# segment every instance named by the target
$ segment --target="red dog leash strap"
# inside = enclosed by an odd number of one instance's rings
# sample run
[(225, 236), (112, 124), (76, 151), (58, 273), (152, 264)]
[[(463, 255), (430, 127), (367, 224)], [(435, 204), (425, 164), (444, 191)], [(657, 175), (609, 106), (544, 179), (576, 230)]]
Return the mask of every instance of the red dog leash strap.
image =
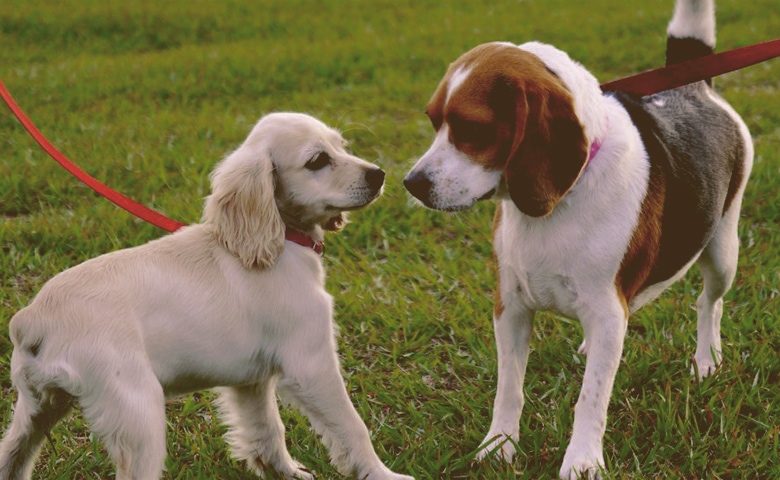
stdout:
[(0, 80), (0, 95), (13, 113), (39, 145), (56, 161), (64, 168), (82, 182), (107, 199), (139, 218), (170, 232), (177, 230), (186, 224), (175, 221), (119, 193), (95, 179), (75, 165), (59, 151), (47, 140), (18, 106)]
[(775, 40), (714, 54), (651, 70), (602, 84), (601, 91), (619, 91), (644, 96), (675, 88), (750, 66), (776, 57), (780, 56), (780, 39)]

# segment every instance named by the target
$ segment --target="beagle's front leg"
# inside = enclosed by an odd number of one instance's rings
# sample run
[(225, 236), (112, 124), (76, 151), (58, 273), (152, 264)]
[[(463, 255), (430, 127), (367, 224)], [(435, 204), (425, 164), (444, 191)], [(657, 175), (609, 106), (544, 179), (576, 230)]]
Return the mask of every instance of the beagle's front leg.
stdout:
[(615, 299), (600, 299), (596, 302), (589, 302), (579, 313), (587, 345), (587, 357), (582, 389), (575, 407), (573, 431), (559, 475), (563, 479), (600, 478), (600, 472), (604, 468), (603, 447), (603, 438), (606, 427), (607, 412), (615, 377), (620, 361), (627, 325), (627, 313), (619, 300)]
[[(514, 457), (516, 445), (519, 438), (519, 421), (524, 403), (523, 387), (530, 347), (530, 339), (535, 312), (523, 304), (517, 291), (517, 287), (512, 287), (513, 293), (501, 292), (501, 300), (497, 299), (494, 314), (494, 330), (497, 347), (498, 361), (498, 382), (491, 425), (487, 434), (482, 443), (482, 447), (477, 456), (477, 460), (482, 460), (492, 453), (501, 457), (508, 462)], [(508, 280), (504, 277), (501, 281), (502, 286), (506, 286)]]

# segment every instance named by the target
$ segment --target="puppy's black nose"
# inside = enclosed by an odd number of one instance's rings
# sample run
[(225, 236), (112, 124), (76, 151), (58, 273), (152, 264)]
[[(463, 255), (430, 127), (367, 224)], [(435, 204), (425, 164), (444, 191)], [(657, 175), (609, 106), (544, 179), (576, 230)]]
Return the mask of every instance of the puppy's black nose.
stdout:
[(366, 171), (365, 178), (367, 183), (372, 190), (379, 190), (382, 186), (384, 182), (385, 176), (385, 172), (378, 168)]
[(432, 185), (432, 182), (424, 172), (419, 171), (415, 173), (408, 175), (403, 182), (406, 189), (415, 197), (425, 203), (428, 201)]

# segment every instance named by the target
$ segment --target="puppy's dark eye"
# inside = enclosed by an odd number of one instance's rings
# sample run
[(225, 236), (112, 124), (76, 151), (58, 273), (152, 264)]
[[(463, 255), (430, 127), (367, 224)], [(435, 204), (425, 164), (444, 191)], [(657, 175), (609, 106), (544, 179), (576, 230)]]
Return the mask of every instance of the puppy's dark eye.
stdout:
[(329, 165), (331, 160), (328, 154), (324, 152), (320, 152), (311, 159), (305, 164), (305, 168), (310, 170), (315, 171), (319, 170)]

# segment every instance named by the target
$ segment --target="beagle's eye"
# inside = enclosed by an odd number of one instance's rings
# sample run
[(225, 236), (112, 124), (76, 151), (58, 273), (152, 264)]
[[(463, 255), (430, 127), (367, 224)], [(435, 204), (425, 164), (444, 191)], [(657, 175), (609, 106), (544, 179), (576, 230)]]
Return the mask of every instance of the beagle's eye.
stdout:
[(311, 159), (305, 164), (305, 168), (306, 168), (312, 171), (316, 171), (320, 170), (325, 167), (330, 165), (331, 159), (329, 155), (324, 152), (320, 152)]
[(493, 125), (456, 119), (452, 119), (450, 122), (452, 133), (457, 142), (478, 145), (483, 145), (491, 143), (495, 136), (495, 129)]

